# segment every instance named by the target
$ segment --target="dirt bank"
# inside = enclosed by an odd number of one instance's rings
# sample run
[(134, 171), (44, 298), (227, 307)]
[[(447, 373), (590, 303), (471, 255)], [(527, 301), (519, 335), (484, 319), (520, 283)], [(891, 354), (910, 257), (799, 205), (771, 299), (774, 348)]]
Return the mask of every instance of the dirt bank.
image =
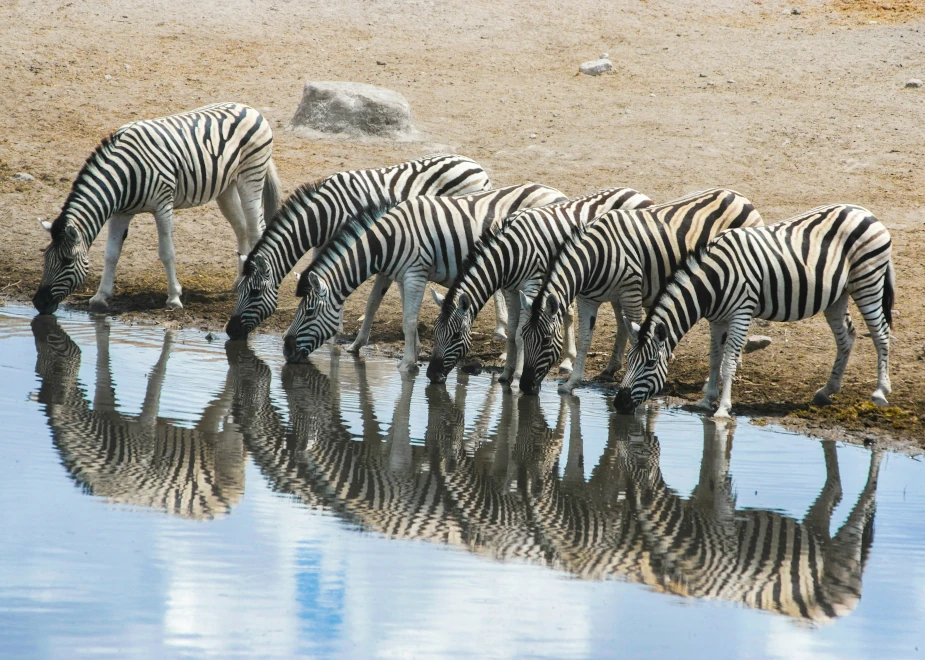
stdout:
[[(914, 438), (925, 438), (925, 259), (925, 170), (925, 88), (905, 88), (906, 80), (925, 77), (925, 11), (920, 3), (711, 1), (692, 8), (665, 1), (601, 3), (575, 0), (548, 7), (525, 2), (446, 4), (427, 0), (335, 3), (279, 1), (133, 2), (125, 0), (94, 3), (20, 1), (0, 7), (0, 76), (5, 92), (0, 120), (0, 290), (7, 297), (28, 298), (38, 284), (45, 238), (35, 219), (56, 214), (80, 165), (102, 136), (127, 121), (175, 112), (219, 100), (238, 100), (262, 109), (277, 130), (277, 163), (287, 188), (342, 169), (378, 166), (437, 151), (454, 151), (480, 160), (500, 186), (534, 179), (576, 195), (607, 185), (631, 185), (661, 202), (716, 184), (749, 196), (769, 223), (824, 203), (851, 202), (870, 208), (893, 232), (898, 286), (892, 358), (893, 408), (882, 412), (865, 405), (876, 378), (872, 342), (859, 336), (837, 404), (823, 412), (805, 407), (813, 391), (824, 382), (834, 356), (834, 342), (823, 318), (759, 329), (775, 341), (769, 349), (748, 356), (733, 395), (738, 411)], [(135, 219), (117, 274), (115, 312), (125, 318), (221, 329), (233, 306), (234, 239), (215, 206), (179, 212), (176, 233), (179, 275), (186, 291), (183, 312), (163, 311), (166, 288), (150, 216)], [(398, 90), (410, 100), (425, 140), (412, 143), (315, 142), (297, 138), (282, 129), (294, 111), (305, 79), (362, 81)], [(706, 330), (699, 326), (683, 343), (671, 368), (670, 393), (694, 399), (706, 372)], [(381, 348), (401, 339), (397, 294), (389, 293), (372, 337)], [(598, 327), (589, 374), (603, 367), (614, 322), (605, 315)], [(503, 348), (490, 341), (490, 309), (480, 323), (473, 356), (488, 362)], [(577, 75), (577, 65), (604, 52), (615, 62), (615, 73), (595, 78)], [(93, 247), (93, 275), (72, 300), (80, 308), (95, 289), (102, 266), (103, 241)], [(278, 313), (262, 330), (279, 331), (288, 324), (294, 305), (289, 281)], [(349, 301), (348, 330), (354, 331), (366, 296), (364, 288)], [(428, 330), (436, 309), (427, 302), (421, 321)], [(36, 181), (13, 181), (17, 172), (29, 172)]]

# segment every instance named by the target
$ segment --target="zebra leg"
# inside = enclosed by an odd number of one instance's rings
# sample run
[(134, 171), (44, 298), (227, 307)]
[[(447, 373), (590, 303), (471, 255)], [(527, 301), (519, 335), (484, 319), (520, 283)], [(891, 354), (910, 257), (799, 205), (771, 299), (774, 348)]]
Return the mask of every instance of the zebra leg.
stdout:
[(168, 287), (168, 295), (166, 303), (167, 308), (181, 309), (183, 306), (181, 301), (182, 289), (176, 274), (175, 259), (175, 251), (173, 241), (173, 209), (170, 205), (155, 212), (155, 219), (158, 233), (159, 251), (159, 256), (165, 268)]
[(714, 414), (714, 418), (721, 418), (730, 417), (731, 405), (731, 391), (736, 369), (738, 357), (746, 340), (751, 320), (751, 313), (731, 319), (729, 324), (723, 354), (721, 371), (723, 386), (719, 406)]
[(814, 394), (812, 404), (819, 406), (829, 405), (833, 402), (829, 396), (840, 393), (842, 380), (850, 356), (856, 333), (847, 310), (848, 295), (846, 291), (828, 308), (824, 310), (825, 317), (834, 335), (837, 347), (837, 355), (828, 382)]
[(704, 389), (704, 397), (695, 405), (699, 408), (706, 410), (712, 410), (713, 404), (719, 396), (719, 378), (721, 365), (723, 357), (723, 348), (725, 336), (728, 332), (728, 324), (722, 323), (710, 323), (711, 334), (710, 351), (710, 368), (708, 380)]
[(521, 353), (520, 342), (520, 331), (521, 311), (519, 299), (516, 291), (504, 291), (507, 310), (507, 323), (508, 333), (506, 343), (506, 355), (504, 367), (499, 382), (508, 383), (514, 381), (519, 381), (520, 372), (518, 368), (519, 353)]
[(577, 353), (575, 332), (576, 310), (574, 301), (564, 312), (564, 357), (560, 364), (559, 369), (559, 374), (571, 374), (573, 370), (575, 360)]
[(128, 226), (133, 216), (120, 214), (111, 216), (108, 222), (109, 228), (104, 260), (104, 268), (100, 284), (96, 293), (89, 301), (90, 311), (101, 313), (108, 311), (112, 295), (116, 268), (128, 230)]
[(497, 291), (494, 295), (495, 311), (496, 321), (495, 330), (493, 338), (498, 341), (505, 341), (508, 336), (508, 328), (506, 322), (508, 315), (508, 306), (506, 302), (505, 294), (501, 291)]
[(406, 274), (402, 284), (403, 292), (402, 309), (403, 307), (402, 322), (405, 340), (405, 351), (401, 362), (398, 369), (403, 372), (408, 372), (416, 368), (420, 345), (417, 329), (419, 312), (422, 304), (427, 282), (426, 276), (412, 273)]
[[(237, 253), (239, 257), (248, 255), (252, 246), (249, 239), (247, 229), (247, 220), (243, 210), (241, 201), (236, 185), (230, 185), (224, 191), (217, 196), (216, 201), (220, 210), (231, 226), (235, 234), (237, 243)], [(238, 272), (232, 290), (236, 290), (243, 279), (243, 272), (244, 260), (239, 258), (237, 265)]]
[(614, 312), (617, 328), (614, 340), (611, 357), (608, 365), (601, 373), (599, 377), (612, 378), (615, 373), (622, 368), (623, 358), (627, 342), (629, 335), (627, 330), (622, 308), (618, 300), (612, 300), (611, 305)]
[(864, 290), (860, 290), (852, 295), (868, 327), (878, 355), (878, 386), (871, 396), (872, 401), (877, 405), (882, 407), (888, 405), (886, 395), (891, 394), (891, 385), (889, 373), (889, 352), (890, 328), (884, 315), (882, 295), (876, 296), (876, 300), (865, 300), (859, 294)]
[(574, 388), (579, 385), (583, 377), (584, 367), (589, 350), (593, 334), (593, 328), (600, 303), (591, 302), (579, 297), (578, 302), (578, 313), (577, 354), (573, 371), (567, 380), (558, 386), (558, 393), (571, 393)]
[(386, 292), (387, 292), (393, 281), (383, 274), (378, 274), (374, 281), (371, 292), (367, 300), (363, 320), (355, 340), (347, 347), (347, 351), (353, 353), (358, 353), (361, 348), (366, 345), (369, 339), (372, 324), (376, 313)]
[(237, 190), (240, 207), (246, 220), (246, 228), (249, 244), (248, 251), (252, 249), (265, 231), (265, 223), (263, 203), (263, 196), (265, 176), (261, 177), (255, 177), (247, 180), (239, 178), (234, 186)]

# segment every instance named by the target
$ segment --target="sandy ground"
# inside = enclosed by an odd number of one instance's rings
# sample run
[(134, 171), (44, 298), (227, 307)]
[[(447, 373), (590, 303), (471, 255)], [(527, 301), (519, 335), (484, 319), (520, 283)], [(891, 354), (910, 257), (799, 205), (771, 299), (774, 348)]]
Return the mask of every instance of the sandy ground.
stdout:
[[(834, 356), (834, 342), (823, 318), (754, 329), (773, 338), (771, 348), (747, 357), (733, 396), (738, 413), (785, 419), (821, 432), (838, 426), (879, 437), (896, 436), (924, 443), (925, 243), (925, 88), (905, 88), (909, 78), (925, 78), (925, 3), (909, 0), (802, 2), (719, 0), (701, 3), (569, 0), (560, 3), (395, 1), (308, 2), (289, 0), (48, 2), (13, 1), (0, 4), (0, 269), (2, 296), (28, 299), (39, 282), (45, 236), (35, 219), (56, 215), (80, 166), (101, 137), (124, 123), (226, 100), (245, 102), (263, 111), (276, 129), (276, 158), (286, 189), (340, 170), (380, 166), (437, 151), (454, 151), (479, 160), (498, 186), (536, 180), (576, 195), (609, 185), (629, 185), (662, 202), (705, 187), (725, 186), (749, 196), (769, 223), (824, 203), (847, 202), (865, 205), (887, 224), (893, 236), (898, 283), (892, 356), (893, 408), (881, 412), (865, 404), (875, 382), (874, 350), (868, 338), (859, 337), (837, 404), (823, 412), (805, 406), (813, 391), (825, 381)], [(119, 268), (114, 311), (127, 319), (221, 329), (233, 306), (234, 242), (230, 227), (213, 206), (178, 212), (176, 240), (185, 311), (164, 312), (166, 286), (150, 215), (135, 219)], [(352, 80), (393, 88), (409, 98), (423, 139), (406, 143), (304, 140), (283, 129), (298, 105), (304, 80)], [(670, 372), (669, 393), (695, 399), (707, 369), (706, 330), (699, 325), (680, 346)], [(397, 295), (390, 291), (372, 335), (379, 349), (395, 350), (401, 332)], [(490, 341), (491, 310), (485, 311), (473, 356), (491, 364), (503, 347)], [(614, 325), (606, 313), (598, 325), (589, 375), (603, 366)], [(70, 301), (80, 309), (94, 291), (102, 268), (103, 240), (92, 247), (93, 274)], [(615, 73), (595, 78), (577, 75), (578, 64), (607, 52), (615, 63)], [(279, 311), (262, 331), (284, 330), (295, 306), (290, 278)], [(354, 331), (366, 297), (364, 287), (349, 302), (347, 328)], [(437, 308), (427, 303), (421, 319), (425, 340)], [(13, 181), (19, 171), (36, 176), (34, 183)]]

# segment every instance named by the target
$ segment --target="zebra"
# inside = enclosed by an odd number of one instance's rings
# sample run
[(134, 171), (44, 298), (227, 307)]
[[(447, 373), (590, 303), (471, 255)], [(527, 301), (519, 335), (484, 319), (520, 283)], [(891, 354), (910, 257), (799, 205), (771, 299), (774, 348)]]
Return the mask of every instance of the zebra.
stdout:
[[(756, 509), (736, 509), (729, 469), (734, 424), (728, 421), (703, 418), (704, 446), (699, 480), (689, 500), (684, 500), (665, 484), (659, 466), (659, 442), (650, 425), (641, 440), (627, 443), (621, 459), (622, 469), (630, 475), (626, 495), (650, 553), (656, 558), (662, 590), (682, 597), (726, 601), (773, 612), (815, 624), (823, 624), (854, 611), (861, 598), (863, 572), (873, 539), (877, 484), (882, 452), (876, 449), (871, 455), (866, 482), (842, 527), (830, 536), (831, 516), (842, 495), (835, 441), (821, 441), (826, 477), (818, 496), (801, 521), (775, 511)], [(613, 415), (612, 420), (628, 418)]]
[[(432, 382), (442, 382), (471, 347), (472, 322), (489, 297), (499, 290), (504, 292), (508, 314), (507, 325), (510, 330), (504, 371), (500, 382), (510, 382), (515, 388), (519, 379), (522, 356), (519, 327), (522, 320), (517, 291), (535, 294), (553, 256), (576, 225), (587, 223), (599, 215), (616, 208), (630, 209), (651, 206), (652, 200), (631, 188), (608, 188), (564, 203), (522, 211), (509, 217), (498, 231), (488, 236), (474, 248), (460, 271), (460, 275), (444, 297), (430, 289), (441, 311), (434, 324), (434, 347), (427, 373)], [(570, 306), (565, 318), (568, 347), (560, 370), (570, 371), (574, 352), (574, 333)]]
[(828, 382), (814, 394), (813, 404), (826, 406), (838, 392), (856, 334), (847, 309), (849, 296), (854, 300), (868, 327), (878, 355), (878, 383), (870, 398), (879, 406), (887, 405), (886, 397), (891, 391), (889, 372), (889, 346), (895, 278), (891, 255), (891, 239), (886, 227), (867, 210), (857, 206), (838, 204), (823, 206), (769, 226), (728, 230), (687, 258), (656, 298), (645, 324), (630, 326), (638, 341), (630, 351), (625, 375), (614, 402), (617, 411), (626, 413), (661, 390), (666, 379), (668, 360), (678, 342), (700, 318), (707, 318), (711, 329), (710, 372), (704, 396), (696, 405), (709, 411), (719, 395), (718, 379), (722, 375), (722, 394), (714, 417), (729, 417), (731, 408), (731, 389), (736, 367), (735, 359), (745, 342), (751, 317), (777, 321), (796, 321), (823, 312), (836, 340), (837, 354)]
[[(89, 270), (89, 248), (107, 220), (109, 227), (102, 278), (96, 294), (89, 301), (91, 312), (107, 312), (112, 299), (115, 270), (133, 215), (151, 211), (157, 226), (160, 258), (165, 268), (168, 282), (167, 308), (182, 308), (182, 288), (176, 276), (173, 236), (174, 210), (202, 205), (214, 199), (236, 234), (238, 251), (246, 254), (264, 232), (266, 218), (272, 217), (279, 205), (281, 189), (272, 155), (273, 137), (269, 122), (256, 110), (238, 103), (218, 103), (180, 114), (125, 124), (101, 143), (83, 165), (58, 216), (52, 223), (41, 221), (42, 227), (50, 233), (51, 243), (44, 251), (44, 275), (32, 302), (39, 313), (49, 314), (85, 280)], [(239, 263), (237, 283), (243, 274)]]
[[(276, 310), (280, 285), (285, 277), (311, 248), (324, 245), (341, 226), (357, 215), (371, 209), (391, 207), (407, 199), (421, 195), (449, 196), (490, 190), (489, 177), (475, 161), (458, 155), (432, 155), (384, 168), (340, 172), (314, 183), (301, 186), (285, 202), (251, 252), (242, 257), (242, 279), (237, 289), (237, 303), (225, 330), (231, 339), (242, 340)], [(378, 278), (367, 303), (366, 314), (359, 334), (348, 350), (355, 353), (365, 344), (377, 307), (392, 282), (383, 276)], [(497, 326), (498, 335), (506, 333), (504, 326)]]
[(405, 354), (398, 368), (404, 372), (415, 368), (419, 349), (417, 333), (418, 316), (427, 280), (452, 285), (467, 254), (489, 229), (517, 210), (564, 201), (565, 197), (557, 190), (538, 184), (525, 184), (457, 197), (420, 196), (401, 203), (385, 213), (383, 208), (364, 214), (348, 222), (319, 253), (300, 277), (297, 293), (301, 298), (295, 317), (284, 338), (284, 354), (288, 362), (300, 362), (336, 332), (339, 317), (347, 296), (373, 274), (380, 274), (399, 282), (402, 296)]
[(524, 393), (535, 394), (562, 348), (562, 319), (564, 311), (576, 296), (578, 300), (577, 355), (572, 373), (558, 388), (561, 393), (570, 392), (581, 382), (599, 305), (609, 300), (617, 312), (617, 331), (612, 362), (603, 375), (611, 375), (621, 366), (627, 335), (627, 323), (641, 321), (643, 305), (649, 305), (670, 275), (692, 250), (729, 228), (763, 225), (761, 217), (749, 200), (734, 191), (723, 189), (711, 189), (690, 194), (672, 202), (631, 211), (615, 210), (602, 215), (592, 224), (576, 228), (550, 264), (549, 271), (534, 299), (521, 292), (522, 314), (530, 316), (523, 325), (524, 365), (520, 385)]
[(52, 317), (39, 315), (31, 321), (37, 352), (36, 372), (41, 384), (36, 401), (44, 405), (54, 444), (69, 475), (86, 493), (105, 498), (114, 503), (155, 508), (185, 518), (210, 519), (226, 515), (243, 496), (245, 458), (240, 435), (222, 423), (230, 405), (231, 395), (225, 390), (209, 404), (194, 429), (185, 428), (158, 415), (167, 362), (173, 347), (172, 333), (168, 331), (157, 362), (149, 376), (140, 415), (129, 415), (118, 412), (109, 356), (110, 327), (100, 316), (95, 321), (97, 355), (95, 384), (92, 409), (78, 378), (82, 351)]

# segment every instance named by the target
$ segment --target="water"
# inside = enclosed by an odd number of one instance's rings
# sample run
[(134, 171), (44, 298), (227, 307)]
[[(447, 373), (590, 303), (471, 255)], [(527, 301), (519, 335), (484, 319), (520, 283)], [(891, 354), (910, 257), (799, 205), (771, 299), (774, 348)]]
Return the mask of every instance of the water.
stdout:
[(68, 312), (31, 323), (31, 310), (7, 306), (0, 316), (0, 414), (5, 428), (0, 450), (0, 655), (11, 657), (292, 657), (638, 657), (920, 657), (925, 651), (925, 466), (917, 459), (752, 426), (742, 419), (728, 425), (655, 404), (633, 418), (611, 415), (602, 394), (589, 389), (564, 399), (547, 386), (539, 398), (512, 396), (487, 376), (450, 378), (446, 386), (428, 386), (424, 374), (403, 382), (393, 361), (324, 351), (310, 365), (283, 368), (278, 339), (256, 336), (249, 347), (208, 343), (202, 333), (127, 326)]

